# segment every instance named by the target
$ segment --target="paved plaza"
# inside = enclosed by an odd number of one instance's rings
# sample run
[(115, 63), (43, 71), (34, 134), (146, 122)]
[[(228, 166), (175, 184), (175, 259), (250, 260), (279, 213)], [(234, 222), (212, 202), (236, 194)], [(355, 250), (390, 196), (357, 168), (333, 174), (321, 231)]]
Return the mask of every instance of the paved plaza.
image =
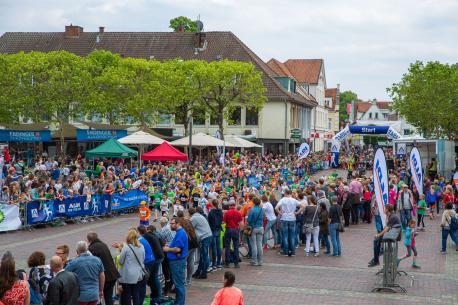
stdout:
[[(392, 304), (409, 305), (413, 304), (438, 305), (458, 304), (458, 252), (450, 245), (446, 256), (440, 254), (440, 237), (439, 218), (426, 221), (426, 232), (419, 232), (416, 242), (419, 255), (418, 263), (421, 267), (419, 271), (410, 269), (411, 261), (407, 259), (401, 263), (401, 269), (414, 276), (413, 287), (410, 287), (410, 279), (404, 276), (400, 283), (407, 288), (407, 294), (371, 293), (371, 289), (381, 280), (381, 276), (376, 276), (377, 268), (367, 268), (367, 262), (371, 259), (372, 249), (372, 242), (375, 231), (373, 224), (362, 224), (350, 227), (342, 236), (342, 257), (306, 257), (302, 246), (298, 249), (296, 257), (283, 257), (270, 250), (265, 254), (263, 267), (250, 267), (247, 260), (242, 261), (240, 269), (229, 269), (236, 273), (236, 286), (242, 288), (245, 298), (245, 305), (305, 304), (309, 305), (318, 304)], [(124, 239), (127, 229), (138, 224), (137, 216), (132, 214), (80, 224), (71, 224), (59, 227), (48, 227), (31, 231), (22, 231), (0, 234), (0, 254), (9, 249), (14, 253), (19, 267), (26, 268), (26, 259), (34, 249), (43, 251), (48, 258), (54, 254), (55, 245), (66, 243), (71, 246), (72, 257), (75, 253), (74, 246), (76, 242), (85, 238), (87, 232), (93, 230), (97, 232), (102, 240), (108, 244)], [(222, 285), (223, 270), (209, 274), (208, 280), (194, 280), (187, 290), (187, 304), (192, 305), (210, 304), (215, 293)], [(400, 244), (400, 255), (404, 254), (406, 248)]]

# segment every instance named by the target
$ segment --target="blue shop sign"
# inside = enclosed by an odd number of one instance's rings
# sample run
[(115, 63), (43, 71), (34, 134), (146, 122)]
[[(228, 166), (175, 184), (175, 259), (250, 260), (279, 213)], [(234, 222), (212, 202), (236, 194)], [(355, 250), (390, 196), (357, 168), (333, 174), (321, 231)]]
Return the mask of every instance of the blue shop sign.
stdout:
[(31, 130), (33, 131), (25, 130), (0, 130), (0, 142), (51, 142), (51, 132), (48, 130)]
[(76, 137), (78, 141), (104, 141), (109, 140), (113, 138), (118, 139), (127, 136), (127, 130), (104, 130), (92, 129), (88, 130), (82, 129), (77, 129), (77, 133)]

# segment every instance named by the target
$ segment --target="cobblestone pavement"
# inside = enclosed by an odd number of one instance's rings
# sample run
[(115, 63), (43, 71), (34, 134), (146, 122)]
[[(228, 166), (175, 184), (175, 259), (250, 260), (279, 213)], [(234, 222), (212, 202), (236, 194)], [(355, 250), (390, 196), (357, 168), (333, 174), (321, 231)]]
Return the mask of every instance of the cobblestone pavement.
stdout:
[[(453, 246), (449, 245), (447, 255), (440, 255), (440, 237), (439, 218), (426, 221), (426, 232), (419, 232), (416, 242), (419, 254), (418, 263), (421, 267), (419, 271), (410, 269), (411, 260), (402, 261), (400, 268), (414, 277), (413, 287), (410, 287), (410, 278), (403, 276), (399, 283), (407, 288), (407, 293), (372, 293), (371, 291), (381, 280), (381, 276), (374, 275), (379, 269), (368, 268), (367, 263), (372, 257), (372, 241), (375, 230), (373, 224), (363, 224), (352, 226), (342, 234), (342, 256), (337, 258), (322, 255), (318, 257), (305, 257), (303, 246), (299, 247), (296, 257), (283, 257), (271, 250), (265, 253), (263, 267), (250, 267), (247, 260), (242, 261), (240, 269), (231, 269), (236, 275), (236, 286), (243, 289), (246, 305), (308, 304), (368, 304), (373, 305), (392, 304), (409, 305), (418, 304), (445, 305), (458, 304), (458, 253)], [(133, 215), (125, 215), (119, 217), (80, 224), (75, 224), (59, 227), (54, 227), (0, 234), (0, 254), (9, 249), (14, 253), (19, 267), (25, 268), (28, 255), (35, 250), (44, 251), (48, 258), (54, 254), (55, 245), (64, 243), (70, 245), (74, 255), (74, 246), (77, 241), (83, 239), (89, 230), (97, 231), (102, 240), (108, 243), (121, 240), (129, 227), (137, 225), (137, 217)], [(222, 285), (223, 271), (211, 272), (207, 280), (194, 280), (187, 290), (187, 304), (192, 305), (210, 304), (214, 294)], [(404, 254), (405, 248), (400, 244), (400, 255)]]

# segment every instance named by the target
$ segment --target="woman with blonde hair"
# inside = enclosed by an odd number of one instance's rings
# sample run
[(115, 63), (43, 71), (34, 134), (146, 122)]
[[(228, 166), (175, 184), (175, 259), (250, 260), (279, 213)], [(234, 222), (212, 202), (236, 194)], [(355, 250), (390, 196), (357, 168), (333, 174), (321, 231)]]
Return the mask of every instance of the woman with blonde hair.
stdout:
[(140, 298), (139, 294), (141, 286), (141, 282), (143, 281), (146, 271), (144, 265), (145, 251), (143, 245), (138, 240), (138, 234), (136, 230), (130, 229), (127, 234), (126, 241), (123, 246), (118, 261), (121, 266), (120, 273), (121, 276), (119, 280), (122, 288), (121, 297), (121, 304), (126, 305), (131, 304), (136, 305), (140, 305)]

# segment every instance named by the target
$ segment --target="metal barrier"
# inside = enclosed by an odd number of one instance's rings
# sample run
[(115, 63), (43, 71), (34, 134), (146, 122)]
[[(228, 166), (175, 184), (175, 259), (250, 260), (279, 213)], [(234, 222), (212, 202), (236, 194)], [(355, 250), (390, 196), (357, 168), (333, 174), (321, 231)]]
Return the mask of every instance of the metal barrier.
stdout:
[[(407, 272), (398, 270), (398, 242), (401, 236), (401, 226), (397, 225), (392, 228), (386, 233), (384, 235), (382, 240), (384, 253), (383, 254), (383, 269), (376, 273), (379, 274), (383, 274), (383, 277), (381, 285), (379, 285), (372, 289), (372, 292), (379, 291), (386, 291), (397, 292), (396, 288), (403, 292), (407, 292), (406, 289), (396, 282), (399, 275), (403, 274), (408, 276)], [(411, 287), (413, 283), (413, 276), (411, 276)]]

